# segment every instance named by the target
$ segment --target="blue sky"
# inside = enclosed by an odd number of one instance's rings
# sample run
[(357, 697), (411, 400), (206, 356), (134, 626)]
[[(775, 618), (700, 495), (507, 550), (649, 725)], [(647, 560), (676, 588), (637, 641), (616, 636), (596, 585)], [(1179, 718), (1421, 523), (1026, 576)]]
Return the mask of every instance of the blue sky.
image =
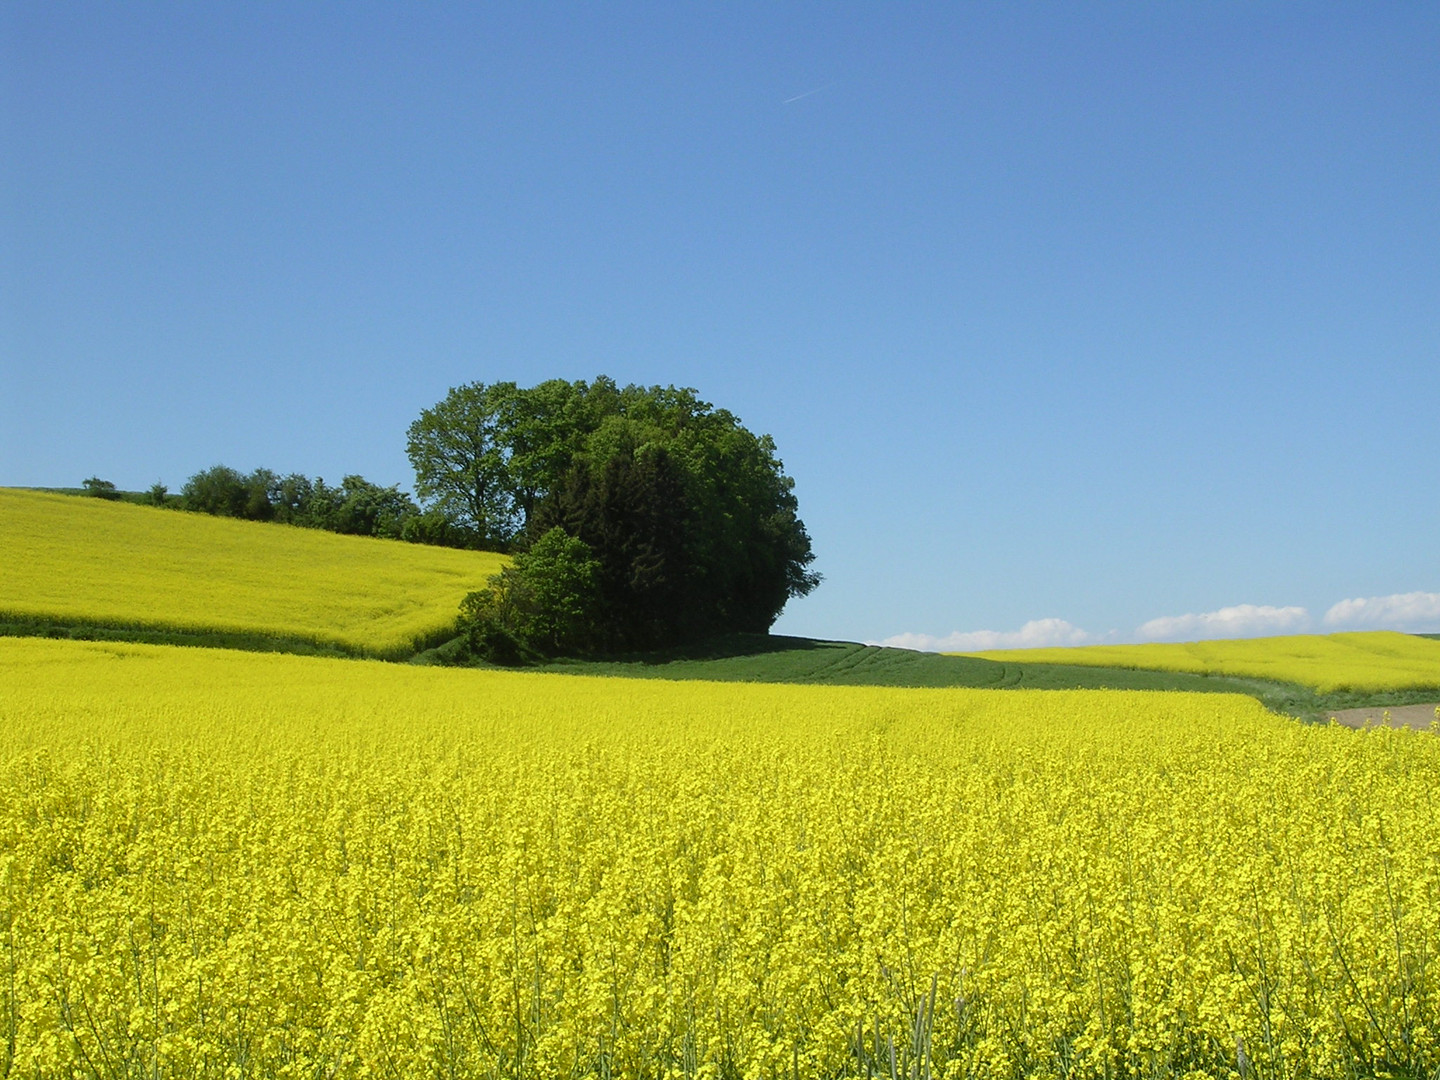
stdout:
[(71, 485), (95, 473), (128, 488), (171, 485), (214, 462), (411, 485), (403, 431), (459, 382), (594, 377), (691, 386), (778, 441), (827, 581), (776, 624), (782, 633), (964, 647), (1379, 627), (1440, 631), (1440, 8), (1432, 4), (107, 5), (21, 1), (0, 11), (0, 485)]

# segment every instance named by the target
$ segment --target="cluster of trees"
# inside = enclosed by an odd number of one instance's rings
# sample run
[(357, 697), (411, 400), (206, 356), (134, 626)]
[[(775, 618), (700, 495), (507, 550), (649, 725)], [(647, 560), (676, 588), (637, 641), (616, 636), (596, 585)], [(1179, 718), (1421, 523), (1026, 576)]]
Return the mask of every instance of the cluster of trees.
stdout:
[(439, 510), (424, 511), (397, 485), (382, 488), (358, 475), (346, 475), (339, 486), (330, 486), (321, 478), (311, 479), (298, 473), (282, 476), (262, 467), (246, 474), (224, 465), (218, 465), (191, 476), (180, 492), (180, 506), (187, 510), (250, 520), (278, 522), (348, 534), (371, 536), (460, 547), (473, 546), (480, 540), (475, 531), (453, 524)]
[(92, 476), (82, 481), (82, 490), (86, 495), (112, 501), (123, 501), (162, 507), (175, 504), (166, 487), (162, 482), (157, 482), (146, 492), (132, 492), (119, 490), (113, 482), (96, 476)]
[(473, 649), (492, 660), (508, 660), (533, 652), (553, 654), (639, 650), (731, 632), (767, 632), (790, 597), (803, 596), (817, 586), (811, 544), (772, 439), (752, 434), (730, 413), (700, 400), (690, 388), (626, 386), (601, 376), (591, 383), (553, 379), (527, 389), (508, 382), (459, 386), (410, 425), (407, 444), (419, 495), (453, 525), (516, 552), (514, 563), (485, 590), (468, 596), (463, 612)]
[(114, 482), (93, 476), (82, 481), (82, 488), (87, 495), (113, 501), (122, 498)]
[[(318, 478), (217, 465), (191, 476), (177, 497), (157, 482), (147, 501), (203, 513), (416, 542), (514, 552), (513, 564), (463, 603), (462, 618), (473, 652), (506, 663), (534, 655), (628, 652), (680, 644), (728, 632), (766, 633), (788, 601), (817, 587), (811, 543), (772, 439), (749, 432), (734, 415), (699, 399), (691, 388), (620, 386), (603, 375), (590, 382), (553, 379), (525, 389), (511, 382), (457, 386), (408, 427), (407, 451), (416, 475), (418, 502), (396, 485), (383, 487), (351, 474), (335, 487)], [(87, 493), (103, 498), (130, 497), (94, 476), (83, 483)]]

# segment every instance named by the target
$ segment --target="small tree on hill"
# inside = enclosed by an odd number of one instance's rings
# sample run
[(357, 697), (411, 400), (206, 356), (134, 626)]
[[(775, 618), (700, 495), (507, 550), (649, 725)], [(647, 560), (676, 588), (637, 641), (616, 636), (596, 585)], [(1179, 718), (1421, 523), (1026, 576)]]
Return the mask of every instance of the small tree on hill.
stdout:
[(254, 502), (250, 479), (233, 468), (219, 464), (190, 477), (180, 492), (184, 509), (213, 515), (244, 518)]

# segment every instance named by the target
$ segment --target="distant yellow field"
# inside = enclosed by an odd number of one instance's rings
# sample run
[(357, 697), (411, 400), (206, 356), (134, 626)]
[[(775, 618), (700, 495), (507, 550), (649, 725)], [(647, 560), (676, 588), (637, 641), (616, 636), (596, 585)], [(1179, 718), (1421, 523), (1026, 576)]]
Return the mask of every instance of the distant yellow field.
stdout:
[(1175, 643), (1094, 646), (990, 651), (966, 654), (999, 661), (1084, 665), (1258, 677), (1309, 686), (1322, 692), (1344, 689), (1375, 690), (1440, 687), (1440, 641), (1399, 633), (1382, 631)]
[(80, 497), (0, 489), (0, 615), (97, 624), (199, 631), (229, 631), (289, 637), (337, 645), (377, 655), (402, 654), (455, 621), (461, 599), (501, 568), (501, 556), (226, 519)]
[(1428, 732), (1299, 725), (1236, 695), (1092, 691), (940, 690), (672, 682), (436, 668), (202, 649), (0, 638), (0, 1075), (34, 1077), (981, 1077), (1433, 1077), (1440, 1068), (1440, 830), (1440, 739)]

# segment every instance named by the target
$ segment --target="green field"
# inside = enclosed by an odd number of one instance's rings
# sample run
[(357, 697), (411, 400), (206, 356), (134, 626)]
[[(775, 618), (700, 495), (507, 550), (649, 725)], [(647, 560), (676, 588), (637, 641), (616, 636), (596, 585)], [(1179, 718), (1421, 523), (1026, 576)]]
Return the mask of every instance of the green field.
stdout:
[[(537, 666), (536, 670), (578, 675), (599, 675), (632, 678), (850, 686), (943, 687), (1044, 690), (1099, 689), (1246, 694), (1275, 711), (1306, 720), (1323, 721), (1336, 710), (1365, 706), (1398, 706), (1435, 701), (1434, 689), (1408, 689), (1319, 692), (1307, 686), (1261, 678), (1098, 666), (1091, 664), (1024, 663), (774, 635), (748, 635), (719, 640), (699, 648), (608, 660), (560, 660)], [(453, 644), (417, 656), (419, 663), (442, 663)]]
[(772, 635), (737, 635), (693, 649), (611, 660), (559, 660), (537, 666), (547, 672), (628, 677), (864, 686), (1065, 689), (1193, 690), (1199, 692), (1250, 692), (1256, 680), (1216, 678), (1178, 673), (1046, 664), (1020, 664), (844, 642)]

